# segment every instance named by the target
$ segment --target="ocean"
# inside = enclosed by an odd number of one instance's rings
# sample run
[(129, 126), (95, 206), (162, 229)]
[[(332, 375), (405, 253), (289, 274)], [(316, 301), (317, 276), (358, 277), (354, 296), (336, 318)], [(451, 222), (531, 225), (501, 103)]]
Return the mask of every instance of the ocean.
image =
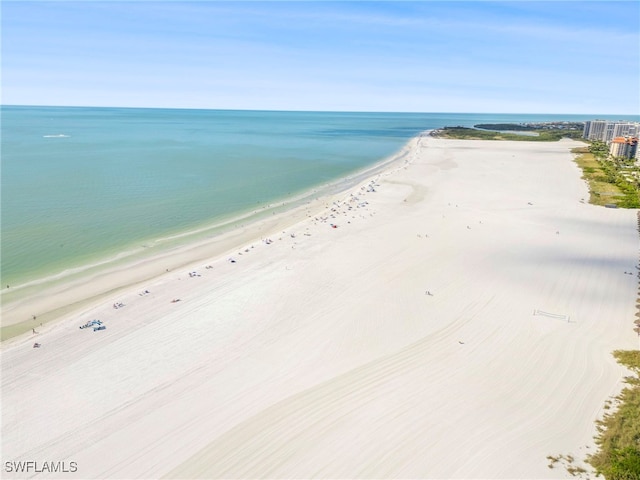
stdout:
[(215, 226), (238, 217), (291, 201), (310, 189), (319, 188), (391, 156), (419, 132), (445, 126), (471, 126), (477, 123), (492, 123), (595, 119), (588, 115), (524, 115), (500, 114), (289, 112), (70, 107), (1, 106), (2, 159), (1, 192), (1, 265), (2, 285), (25, 285), (53, 276), (63, 276), (87, 266), (135, 254), (145, 248), (177, 237), (187, 242), (187, 232), (215, 231)]

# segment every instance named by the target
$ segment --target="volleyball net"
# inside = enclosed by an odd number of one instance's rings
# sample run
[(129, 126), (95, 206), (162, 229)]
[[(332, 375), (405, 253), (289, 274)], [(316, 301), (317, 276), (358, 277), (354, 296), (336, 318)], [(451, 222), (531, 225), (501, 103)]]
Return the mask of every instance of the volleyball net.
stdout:
[(533, 314), (535, 316), (543, 316), (556, 319), (565, 320), (570, 323), (570, 316), (565, 314), (552, 313), (537, 309), (534, 309)]

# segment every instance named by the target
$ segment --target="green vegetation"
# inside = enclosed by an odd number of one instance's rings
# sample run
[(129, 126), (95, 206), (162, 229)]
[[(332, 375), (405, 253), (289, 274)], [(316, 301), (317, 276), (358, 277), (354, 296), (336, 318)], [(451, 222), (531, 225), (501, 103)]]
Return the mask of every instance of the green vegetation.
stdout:
[(559, 464), (569, 473), (573, 476), (581, 476), (587, 472), (587, 470), (579, 466), (573, 464), (575, 458), (571, 455), (562, 455), (552, 456), (550, 455), (546, 457), (549, 461), (548, 468), (553, 469)]
[(545, 129), (535, 130), (531, 130), (536, 136), (494, 131), (480, 130), (475, 128), (459, 127), (447, 127), (434, 131), (432, 135), (439, 138), (464, 139), (487, 140), (504, 140), (527, 141), (556, 141), (562, 138), (572, 138), (577, 139), (581, 137), (582, 131), (549, 130)]
[(597, 157), (601, 159), (606, 159), (609, 154), (609, 149), (606, 143), (601, 141), (592, 141), (588, 149), (590, 153)]
[(572, 152), (578, 155), (575, 159), (576, 164), (583, 170), (583, 178), (588, 182), (590, 195), (589, 203), (596, 205), (617, 204), (618, 200), (624, 195), (620, 189), (615, 184), (609, 181), (609, 175), (603, 167), (602, 161), (598, 161), (594, 155), (589, 151), (589, 147), (579, 147), (572, 150)]
[(635, 164), (633, 159), (627, 159), (618, 157), (608, 158), (608, 147), (604, 142), (594, 141), (586, 148), (577, 148), (572, 151), (579, 156), (574, 160), (583, 169), (583, 178), (589, 183), (590, 197), (590, 203), (597, 205), (605, 205), (612, 204), (622, 208), (640, 208), (640, 170)]
[(614, 355), (617, 361), (631, 370), (634, 374), (625, 379), (628, 386), (615, 398), (618, 406), (615, 412), (605, 414), (604, 418), (597, 423), (598, 433), (595, 439), (599, 448), (598, 452), (586, 459), (607, 480), (640, 480), (640, 350), (633, 351), (615, 351)]

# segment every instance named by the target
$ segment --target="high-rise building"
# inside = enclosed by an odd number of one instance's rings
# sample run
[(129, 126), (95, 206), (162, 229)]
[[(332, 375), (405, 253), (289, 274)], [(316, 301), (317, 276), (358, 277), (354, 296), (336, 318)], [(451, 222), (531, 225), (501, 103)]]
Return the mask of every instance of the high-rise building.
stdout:
[(609, 122), (602, 120), (594, 120), (585, 122), (585, 127), (583, 133), (583, 138), (590, 140), (604, 140), (605, 136), (606, 127)]
[(639, 132), (638, 131), (638, 123), (614, 123), (613, 136), (616, 137), (637, 137)]
[(616, 137), (612, 139), (610, 144), (609, 151), (610, 155), (614, 157), (622, 157), (630, 159), (636, 157), (637, 155), (638, 138), (634, 137)]
[(636, 137), (640, 136), (640, 123), (634, 122), (614, 122), (603, 120), (593, 120), (591, 121), (586, 121), (583, 133), (583, 138), (590, 140), (596, 140), (603, 141), (610, 144), (615, 137)]
[(604, 132), (604, 136), (599, 140), (602, 140), (609, 145), (612, 140), (613, 140), (615, 136), (614, 133), (617, 123), (607, 122), (605, 126)]

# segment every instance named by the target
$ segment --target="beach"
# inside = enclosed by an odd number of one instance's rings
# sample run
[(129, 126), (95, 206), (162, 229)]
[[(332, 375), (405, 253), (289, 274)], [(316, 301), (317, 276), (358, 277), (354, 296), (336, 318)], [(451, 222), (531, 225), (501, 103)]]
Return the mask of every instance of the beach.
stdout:
[[(444, 140), (423, 135), (411, 140), (403, 154), (347, 189), (238, 228), (222, 236), (112, 269), (94, 278), (65, 283), (14, 306), (15, 319), (27, 317), (34, 302), (53, 302), (59, 318), (2, 344), (2, 459), (5, 478), (535, 478), (571, 478), (562, 467), (549, 468), (548, 455), (573, 455), (577, 463), (595, 449), (593, 437), (606, 400), (620, 391), (626, 371), (611, 357), (612, 350), (639, 348), (633, 328), (638, 288), (638, 212), (587, 205), (588, 191), (570, 150), (581, 143), (565, 140), (554, 143)], [(77, 471), (15, 473), (5, 462), (73, 462)], [(78, 328), (98, 318), (105, 329)]]

